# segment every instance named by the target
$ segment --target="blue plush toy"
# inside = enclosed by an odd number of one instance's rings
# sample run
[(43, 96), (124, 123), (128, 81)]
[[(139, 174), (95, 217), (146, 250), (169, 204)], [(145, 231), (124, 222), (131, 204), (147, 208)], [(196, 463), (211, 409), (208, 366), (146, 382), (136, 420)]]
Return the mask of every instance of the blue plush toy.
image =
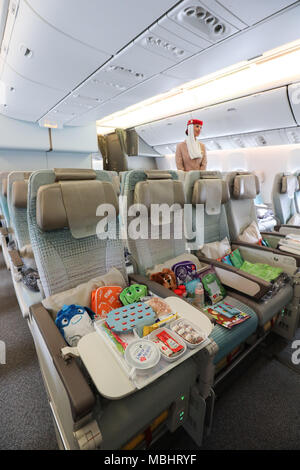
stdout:
[(55, 322), (61, 333), (68, 344), (73, 347), (76, 347), (79, 340), (85, 335), (94, 331), (94, 327), (93, 322), (95, 314), (92, 310), (87, 307), (77, 306), (79, 305), (64, 305), (57, 315)]

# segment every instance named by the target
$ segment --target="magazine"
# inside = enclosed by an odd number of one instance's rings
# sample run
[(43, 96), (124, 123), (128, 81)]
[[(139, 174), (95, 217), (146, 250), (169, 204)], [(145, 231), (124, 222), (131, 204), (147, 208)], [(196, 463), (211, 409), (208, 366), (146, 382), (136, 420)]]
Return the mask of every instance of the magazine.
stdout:
[(243, 322), (252, 317), (226, 302), (221, 302), (221, 303), (206, 308), (205, 310), (215, 319), (217, 323), (226, 328), (230, 329), (234, 326)]

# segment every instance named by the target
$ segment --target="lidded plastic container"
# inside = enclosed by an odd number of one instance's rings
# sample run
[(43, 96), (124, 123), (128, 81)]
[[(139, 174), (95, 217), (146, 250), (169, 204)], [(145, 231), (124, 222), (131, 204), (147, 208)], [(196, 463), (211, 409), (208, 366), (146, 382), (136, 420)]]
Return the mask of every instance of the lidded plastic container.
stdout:
[(174, 321), (170, 324), (170, 328), (173, 334), (177, 334), (180, 338), (190, 349), (194, 349), (203, 343), (207, 338), (207, 334), (202, 331), (190, 321), (186, 319), (181, 318)]
[(143, 339), (139, 339), (133, 341), (129, 343), (125, 351), (124, 358), (127, 364), (132, 368), (131, 374), (132, 376), (136, 369), (140, 372), (151, 369), (157, 365), (161, 357), (161, 354), (156, 344), (151, 341)]

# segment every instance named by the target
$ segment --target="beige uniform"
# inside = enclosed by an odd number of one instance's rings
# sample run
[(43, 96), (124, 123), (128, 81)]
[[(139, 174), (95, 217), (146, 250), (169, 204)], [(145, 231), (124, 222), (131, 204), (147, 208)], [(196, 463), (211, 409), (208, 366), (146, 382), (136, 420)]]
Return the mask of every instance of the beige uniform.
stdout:
[(202, 171), (206, 170), (207, 162), (206, 148), (204, 144), (200, 143), (202, 150), (203, 154), (202, 158), (191, 159), (189, 155), (187, 146), (186, 142), (182, 142), (177, 144), (175, 157), (176, 157), (176, 165), (178, 170), (188, 171), (195, 170), (202, 170)]

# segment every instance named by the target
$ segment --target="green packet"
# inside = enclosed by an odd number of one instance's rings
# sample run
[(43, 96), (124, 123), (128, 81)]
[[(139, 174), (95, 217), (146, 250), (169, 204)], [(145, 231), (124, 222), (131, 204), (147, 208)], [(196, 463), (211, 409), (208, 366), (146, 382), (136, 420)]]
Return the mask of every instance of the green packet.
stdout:
[(207, 268), (203, 271), (201, 271), (198, 275), (203, 285), (204, 289), (210, 300), (213, 305), (223, 299), (226, 295), (226, 290), (219, 279), (212, 265)]

